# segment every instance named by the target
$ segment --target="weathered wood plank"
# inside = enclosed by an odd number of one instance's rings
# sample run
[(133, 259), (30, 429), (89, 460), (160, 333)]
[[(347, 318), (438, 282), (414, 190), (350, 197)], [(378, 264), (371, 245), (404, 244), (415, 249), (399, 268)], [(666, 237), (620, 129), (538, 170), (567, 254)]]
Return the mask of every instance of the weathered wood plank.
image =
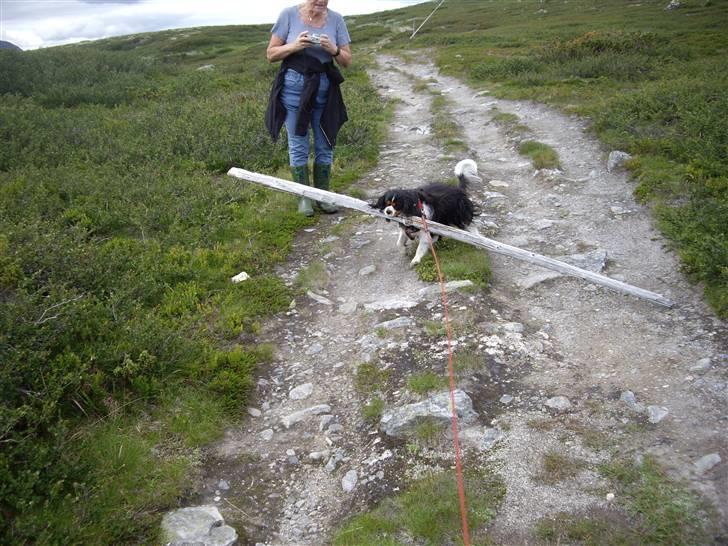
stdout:
[[(673, 307), (675, 303), (661, 295), (554, 259), (496, 241), (471, 232), (428, 221), (427, 226), (431, 232), (546, 268), (567, 275), (580, 278), (618, 292), (630, 295), (668, 307)], [(421, 218), (412, 217), (408, 219), (388, 217), (379, 211), (370, 207), (367, 202), (348, 196), (327, 191), (266, 175), (237, 168), (232, 168), (227, 172), (230, 176), (263, 185), (270, 188), (355, 210), (369, 215), (423, 228)]]

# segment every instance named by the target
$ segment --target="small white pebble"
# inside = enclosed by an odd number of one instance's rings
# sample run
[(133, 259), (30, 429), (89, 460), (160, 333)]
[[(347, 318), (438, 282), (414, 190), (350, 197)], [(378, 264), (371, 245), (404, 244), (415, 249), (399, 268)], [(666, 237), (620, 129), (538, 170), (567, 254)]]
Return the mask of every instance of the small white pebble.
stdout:
[(614, 493), (608, 493), (606, 496), (606, 500), (609, 501), (610, 501), (614, 500), (615, 496)]

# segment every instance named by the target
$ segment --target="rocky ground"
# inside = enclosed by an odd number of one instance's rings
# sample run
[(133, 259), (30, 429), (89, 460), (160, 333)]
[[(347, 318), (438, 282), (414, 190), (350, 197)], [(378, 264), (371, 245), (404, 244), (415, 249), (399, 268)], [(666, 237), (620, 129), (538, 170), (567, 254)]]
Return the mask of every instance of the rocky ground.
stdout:
[[(384, 56), (370, 73), (382, 96), (398, 99), (395, 116), (378, 167), (356, 185), (371, 198), (394, 186), (414, 187), (423, 183), (451, 178), (457, 158), (446, 154), (430, 133), (432, 91), (445, 94), (470, 150), (464, 155), (477, 161), (484, 184), (471, 190), (482, 211), (476, 222), (481, 232), (494, 239), (573, 263), (663, 295), (677, 303), (671, 310), (494, 254), (490, 256), (494, 274), (489, 292), (452, 288), (448, 294), (456, 353), (467, 363), (458, 374), (461, 435), (466, 465), (489, 465), (501, 477), (507, 491), (494, 522), (485, 532), (498, 544), (534, 544), (533, 527), (540, 518), (561, 512), (584, 513), (620, 502), (595, 467), (617, 453), (631, 458), (649, 453), (714, 505), (722, 522), (728, 520), (728, 414), (728, 353), (726, 327), (705, 308), (699, 288), (689, 284), (680, 272), (677, 260), (651, 222), (649, 211), (634, 201), (626, 173), (607, 171), (607, 153), (590, 133), (587, 122), (535, 103), (501, 101), (442, 75), (429, 63), (407, 64)], [(275, 362), (261, 374), (245, 426), (230, 431), (210, 454), (197, 504), (215, 505), (248, 545), (325, 545), (343, 519), (404, 488), (408, 481), (433, 469), (451, 468), (455, 456), (448, 433), (413, 446), (410, 425), (380, 426), (365, 419), (363, 408), (379, 395), (384, 401), (385, 421), (399, 423), (404, 409), (416, 415), (427, 397), (407, 389), (407, 377), (426, 371), (447, 376), (447, 350), (442, 332), (443, 311), (437, 286), (420, 281), (408, 265), (410, 258), (395, 248), (396, 226), (344, 210), (300, 234), (289, 262), (278, 273), (292, 285), (302, 272), (312, 278), (311, 290), (266, 324), (257, 341), (275, 346)], [(560, 171), (538, 171), (516, 149), (523, 138), (547, 143), (559, 153)], [(571, 476), (557, 480), (542, 479), (544, 457), (555, 453), (582, 463)], [(359, 366), (379, 372), (380, 386), (363, 385)], [(497, 121), (499, 112), (516, 114), (520, 128)]]

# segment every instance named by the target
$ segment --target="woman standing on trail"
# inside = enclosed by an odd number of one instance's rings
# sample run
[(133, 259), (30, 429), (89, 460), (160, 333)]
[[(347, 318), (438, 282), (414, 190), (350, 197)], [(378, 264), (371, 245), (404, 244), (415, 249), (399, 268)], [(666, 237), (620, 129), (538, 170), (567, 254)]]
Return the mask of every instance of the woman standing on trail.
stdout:
[[(348, 118), (339, 85), (345, 80), (333, 61), (346, 68), (352, 63), (349, 34), (342, 16), (338, 13), (328, 9), (328, 0), (306, 0), (301, 4), (283, 9), (271, 31), (272, 35), (267, 50), (268, 62), (282, 61), (282, 65), (274, 81), (266, 114), (266, 126), (275, 142), (285, 122), (288, 135), (288, 147), (291, 170), (294, 182), (309, 185), (309, 125), (313, 129), (314, 149), (313, 183), (316, 188), (328, 190), (335, 143), (338, 130)], [(305, 197), (300, 200), (298, 210), (307, 216), (314, 214), (311, 200)], [(318, 202), (319, 207), (326, 213), (338, 212), (335, 206)]]

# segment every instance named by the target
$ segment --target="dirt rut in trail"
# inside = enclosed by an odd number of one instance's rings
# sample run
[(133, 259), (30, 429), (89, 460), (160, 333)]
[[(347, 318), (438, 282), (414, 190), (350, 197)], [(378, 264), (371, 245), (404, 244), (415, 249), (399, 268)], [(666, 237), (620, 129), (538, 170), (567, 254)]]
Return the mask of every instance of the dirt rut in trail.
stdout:
[[(479, 356), (482, 366), (458, 379), (459, 387), (471, 396), (480, 420), (469, 431), (495, 430), (496, 446), (464, 445), (468, 464), (490, 465), (502, 477), (508, 491), (492, 526), (480, 530), (504, 545), (530, 541), (538, 519), (564, 511), (609, 510), (608, 484), (595, 467), (618, 453), (629, 457), (652, 452), (676, 476), (685, 478), (721, 511), (728, 505), (726, 329), (704, 306), (697, 288), (687, 283), (645, 208), (635, 203), (626, 174), (606, 171), (606, 152), (589, 133), (586, 122), (533, 103), (497, 100), (442, 75), (429, 63), (409, 64), (384, 56), (370, 74), (383, 96), (398, 99), (395, 118), (377, 168), (356, 185), (373, 197), (389, 187), (414, 187), (426, 182), (450, 179), (458, 157), (447, 156), (431, 134), (430, 91), (444, 93), (464, 136), (485, 183), (471, 192), (483, 213), (475, 220), (483, 233), (503, 242), (579, 263), (588, 262), (607, 275), (665, 295), (678, 304), (671, 310), (592, 286), (581, 280), (552, 276), (540, 268), (491, 254), (494, 273), (491, 293), (449, 293), (454, 320), (464, 325), (455, 341), (457, 348)], [(445, 375), (447, 362), (441, 342), (426, 327), (443, 319), (438, 296), (408, 268), (409, 258), (395, 248), (396, 226), (342, 210), (299, 236), (290, 260), (279, 272), (287, 281), (323, 262), (326, 278), (288, 312), (268, 321), (257, 341), (275, 345), (275, 362), (261, 374), (250, 417), (242, 428), (229, 431), (210, 456), (198, 501), (218, 504), (227, 521), (246, 533), (245, 544), (324, 545), (345, 518), (402, 489), (410, 478), (452, 465), (450, 440), (412, 452), (403, 441), (389, 439), (362, 418), (362, 408), (373, 395), (354, 388), (357, 366), (368, 361), (390, 374), (381, 395), (388, 409), (421, 399), (405, 387), (409, 374), (430, 370)], [(528, 159), (517, 154), (517, 143), (529, 139), (549, 144), (560, 154), (561, 170), (536, 172)], [(545, 454), (560, 453), (585, 463), (576, 474), (553, 484), (538, 477)], [(619, 397), (632, 390), (639, 405), (667, 409), (667, 416), (654, 424)], [(701, 474), (692, 463), (710, 453), (718, 453), (723, 462)], [(515, 113), (524, 133), (493, 120), (497, 113)], [(554, 410), (546, 403), (555, 396), (567, 397), (569, 406)], [(400, 318), (401, 326), (385, 325)]]

